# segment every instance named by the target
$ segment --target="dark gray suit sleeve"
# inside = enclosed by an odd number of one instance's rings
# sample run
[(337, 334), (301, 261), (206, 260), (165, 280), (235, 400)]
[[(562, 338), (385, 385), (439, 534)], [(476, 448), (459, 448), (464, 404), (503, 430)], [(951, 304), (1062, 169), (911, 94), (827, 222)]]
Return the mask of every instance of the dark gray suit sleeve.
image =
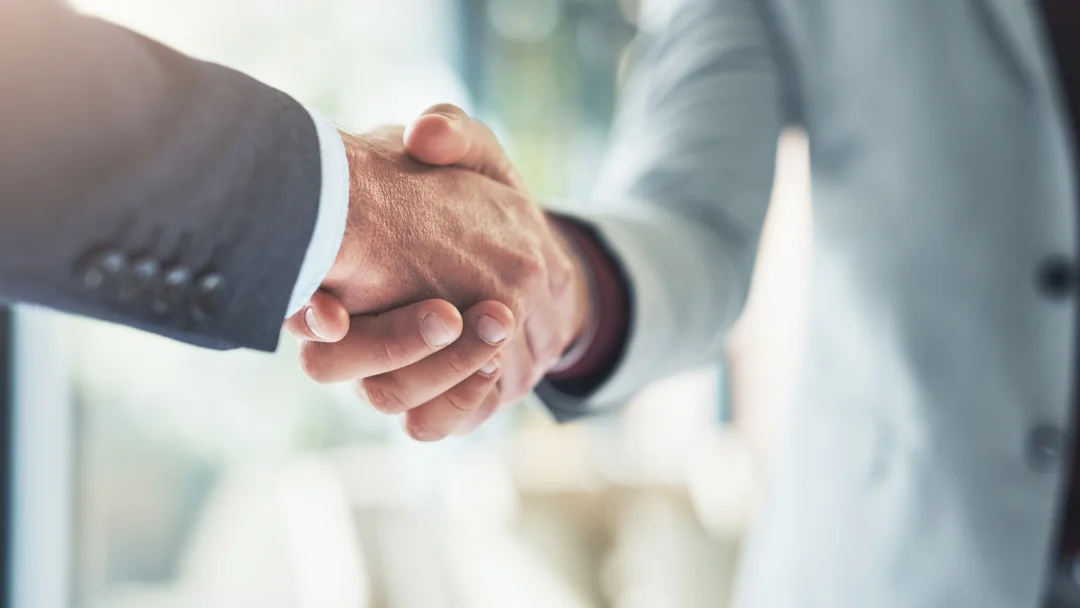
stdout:
[(35, 303), (63, 311), (121, 323), (206, 347), (275, 349), (285, 310), (314, 226), (321, 185), (321, 166), (316, 128), (307, 111), (288, 96), (232, 70), (186, 57), (122, 28), (73, 13), (63, 5), (42, 0), (2, 0), (0, 10), (0, 299)]

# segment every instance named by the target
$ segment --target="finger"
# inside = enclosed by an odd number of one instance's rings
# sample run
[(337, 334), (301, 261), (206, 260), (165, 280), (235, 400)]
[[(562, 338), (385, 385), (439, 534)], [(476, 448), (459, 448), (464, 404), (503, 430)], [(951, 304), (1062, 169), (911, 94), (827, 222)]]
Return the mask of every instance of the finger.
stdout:
[(409, 154), (418, 160), (433, 165), (447, 166), (452, 165), (480, 173), (511, 187), (517, 188), (522, 186), (521, 178), (496, 137), (485, 124), (468, 116), (465, 112), (453, 105), (442, 104), (430, 108), (406, 128), (404, 134), (405, 147)]
[(285, 321), (285, 329), (297, 339), (324, 342), (336, 342), (344, 338), (350, 328), (350, 319), (347, 309), (335, 296), (320, 290), (315, 293), (305, 307)]
[(473, 432), (493, 416), (498, 411), (501, 401), (499, 390), (497, 386), (492, 388), (479, 407), (475, 412), (455, 429), (452, 433), (455, 436), (462, 436)]
[(355, 380), (393, 371), (412, 364), (446, 347), (461, 335), (463, 325), (461, 315), (453, 305), (443, 300), (428, 300), (376, 315), (353, 317), (350, 328), (345, 338), (336, 343), (307, 342), (301, 345), (300, 355), (302, 367), (311, 378), (319, 382), (338, 382)]
[(435, 441), (448, 437), (463, 423), (478, 411), (485, 399), (495, 387), (500, 367), (497, 356), (477, 372), (456, 386), (426, 403), (407, 412), (404, 418), (405, 431), (411, 437), (419, 441)]
[(555, 337), (557, 326), (563, 320), (549, 317), (555, 313), (553, 308), (546, 311), (534, 311), (525, 328), (526, 342), (529, 346), (530, 354), (534, 364), (528, 377), (528, 385), (527, 392), (537, 385), (546, 373), (557, 365), (563, 352), (560, 347), (561, 341), (556, 341)]
[(504, 350), (504, 363), (498, 384), (503, 403), (517, 400), (529, 393), (534, 385), (532, 381), (536, 365), (527, 342), (525, 328), (520, 328)]
[(414, 408), (431, 400), (455, 386), (478, 371), (498, 354), (515, 327), (513, 316), (505, 305), (491, 300), (472, 306), (464, 315), (466, 328), (454, 343), (437, 354), (418, 361), (414, 364), (396, 371), (363, 379), (363, 389), (373, 407), (384, 413), (397, 414)]

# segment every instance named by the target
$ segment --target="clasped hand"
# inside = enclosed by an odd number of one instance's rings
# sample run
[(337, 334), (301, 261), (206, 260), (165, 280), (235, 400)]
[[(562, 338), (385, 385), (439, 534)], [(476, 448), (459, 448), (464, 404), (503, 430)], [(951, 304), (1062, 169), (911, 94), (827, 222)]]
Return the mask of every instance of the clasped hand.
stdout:
[(300, 362), (307, 375), (319, 382), (354, 382), (360, 395), (381, 413), (404, 414), (405, 431), (415, 439), (430, 441), (475, 429), (502, 405), (525, 396), (557, 362), (588, 320), (589, 295), (585, 270), (568, 243), (526, 191), (519, 176), (489, 129), (457, 108), (445, 105), (430, 109), (408, 127), (384, 127), (362, 136), (344, 135), (352, 179), (348, 227), (335, 264), (307, 308), (285, 322), (288, 331), (302, 340)]

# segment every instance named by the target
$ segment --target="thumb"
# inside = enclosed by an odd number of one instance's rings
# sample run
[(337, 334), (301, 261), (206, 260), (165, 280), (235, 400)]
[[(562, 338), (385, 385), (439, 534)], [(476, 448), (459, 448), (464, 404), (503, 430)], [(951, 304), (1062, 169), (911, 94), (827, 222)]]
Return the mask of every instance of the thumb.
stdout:
[(407, 127), (404, 133), (404, 142), (408, 153), (418, 160), (431, 165), (455, 166), (476, 172), (514, 188), (522, 188), (523, 184), (519, 175), (495, 136), (485, 124), (468, 116), (462, 109), (449, 104), (440, 104), (429, 109)]
[(320, 290), (314, 294), (306, 306), (287, 320), (284, 325), (286, 330), (297, 339), (301, 340), (321, 342), (338, 342), (348, 333), (350, 325), (350, 317), (346, 308), (336, 297), (324, 291)]

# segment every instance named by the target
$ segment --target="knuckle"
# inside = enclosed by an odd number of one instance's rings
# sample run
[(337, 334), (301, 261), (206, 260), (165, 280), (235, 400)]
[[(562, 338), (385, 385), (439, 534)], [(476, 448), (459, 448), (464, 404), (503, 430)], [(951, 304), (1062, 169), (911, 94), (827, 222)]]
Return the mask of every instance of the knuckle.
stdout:
[(562, 253), (559, 255), (555, 256), (556, 261), (556, 265), (555, 269), (559, 275), (561, 281), (569, 282), (570, 279), (574, 271), (574, 264), (569, 254)]
[(544, 326), (534, 317), (527, 324), (525, 333), (527, 350), (533, 362), (541, 362), (546, 360), (556, 349), (557, 344), (553, 335), (545, 330)]
[(401, 367), (400, 362), (404, 361), (406, 349), (400, 341), (395, 339), (386, 339), (376, 341), (373, 345), (373, 357), (380, 368), (386, 370), (393, 370)]
[(549, 286), (551, 294), (555, 298), (563, 298), (569, 294), (573, 285), (572, 277), (570, 273), (567, 269), (562, 268), (561, 265), (549, 276)]
[(545, 266), (542, 262), (535, 262), (526, 267), (524, 279), (526, 287), (531, 290), (541, 286), (546, 286), (547, 282), (547, 270)]
[(507, 196), (510, 205), (515, 208), (522, 211), (524, 215), (533, 217), (535, 210), (538, 206), (534, 202), (531, 197), (526, 194), (516, 191), (514, 191)]
[(515, 320), (525, 318), (529, 305), (529, 300), (524, 293), (516, 290), (509, 294), (498, 299), (509, 309)]
[(542, 257), (531, 253), (526, 253), (518, 256), (511, 266), (511, 285), (518, 291), (528, 293), (534, 289), (538, 282), (543, 282), (546, 276), (546, 271)]
[(546, 263), (542, 252), (538, 248), (532, 252), (524, 265), (523, 272), (523, 277), (529, 286), (534, 286), (538, 282), (542, 282), (546, 279), (547, 271)]
[[(459, 412), (468, 414), (476, 411), (479, 407), (483, 395), (478, 387), (470, 386), (472, 387), (461, 387), (460, 390), (454, 390), (447, 393), (444, 396), (445, 401), (453, 408)], [(486, 389), (486, 382), (478, 383)]]
[(299, 355), (299, 362), (302, 370), (312, 380), (319, 383), (326, 383), (330, 382), (329, 371), (326, 361), (326, 357), (325, 350), (320, 343), (310, 342), (305, 342), (300, 346)]
[(379, 412), (392, 415), (406, 411), (408, 407), (393, 387), (386, 386), (384, 382), (379, 382), (368, 379), (362, 382), (362, 390), (366, 393), (368, 402)]
[(470, 364), (461, 353), (456, 351), (450, 351), (446, 353), (446, 366), (448, 374), (458, 377), (463, 377), (472, 373)]
[(448, 435), (432, 428), (421, 421), (411, 417), (406, 423), (405, 427), (405, 431), (408, 436), (414, 440), (424, 442), (429, 442), (441, 440)]

